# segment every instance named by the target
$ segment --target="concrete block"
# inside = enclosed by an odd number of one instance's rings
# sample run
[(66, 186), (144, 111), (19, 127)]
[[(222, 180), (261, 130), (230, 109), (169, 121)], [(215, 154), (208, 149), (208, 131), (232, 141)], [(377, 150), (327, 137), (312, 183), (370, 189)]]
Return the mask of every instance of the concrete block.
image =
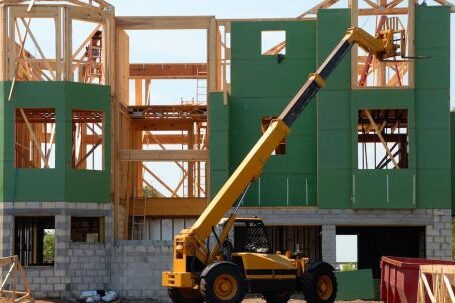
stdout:
[(39, 289), (43, 291), (50, 291), (54, 290), (54, 285), (46, 283), (44, 284), (40, 284), (40, 288)]
[(61, 283), (61, 278), (59, 277), (47, 277), (47, 283), (52, 284)]

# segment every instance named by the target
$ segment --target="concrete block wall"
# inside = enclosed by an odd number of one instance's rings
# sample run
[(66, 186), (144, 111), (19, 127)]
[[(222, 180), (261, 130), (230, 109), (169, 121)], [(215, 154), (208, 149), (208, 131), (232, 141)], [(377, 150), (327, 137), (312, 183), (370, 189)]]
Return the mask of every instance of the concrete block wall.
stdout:
[(78, 295), (83, 291), (87, 290), (106, 289), (108, 288), (110, 266), (108, 248), (107, 250), (104, 243), (70, 243), (70, 247), (68, 251), (68, 270), (67, 272), (70, 279), (70, 285), (69, 287), (72, 295)]
[[(13, 244), (14, 222), (14, 216), (55, 216), (55, 255), (53, 267), (46, 266), (40, 267), (35, 266), (25, 267), (33, 294), (36, 298), (49, 297), (67, 297), (78, 296), (82, 290), (95, 289), (103, 289), (108, 286), (109, 274), (110, 249), (113, 239), (113, 222), (111, 204), (51, 202), (23, 202), (19, 203), (0, 203), (0, 249), (4, 257), (14, 254)], [(83, 243), (71, 242), (71, 216), (86, 217), (105, 217), (105, 237), (102, 243)]]
[[(71, 297), (78, 296), (82, 290), (103, 289), (114, 289), (124, 298), (150, 298), (168, 301), (166, 290), (161, 287), (161, 272), (170, 269), (172, 264), (172, 241), (132, 241), (120, 240), (114, 241), (112, 236), (113, 222), (110, 205), (73, 205), (69, 203), (63, 206), (55, 204), (49, 209), (47, 204), (40, 204), (40, 208), (36, 208), (36, 204), (9, 208), (0, 206), (0, 248), (3, 255), (11, 255), (13, 251), (12, 242), (14, 215), (54, 215), (56, 231), (56, 253), (54, 267), (27, 267), (26, 269), (35, 297)], [(385, 225), (394, 226), (426, 226), (426, 257), (437, 259), (451, 259), (452, 230), (450, 209), (384, 210), (321, 209), (313, 208), (244, 208), (239, 210), (239, 216), (261, 216), (267, 225), (321, 225), (323, 260), (332, 264), (336, 263), (336, 226), (354, 225), (363, 226)], [(75, 243), (70, 241), (71, 216), (105, 216), (105, 241), (101, 243)]]
[(426, 254), (427, 258), (446, 260), (452, 260), (452, 242), (453, 238), (452, 233), (452, 214), (450, 209), (436, 209), (432, 210), (427, 210), (428, 212), (433, 214), (433, 223), (426, 226)]
[(427, 258), (443, 260), (452, 260), (452, 224), (451, 209), (441, 209), (385, 210), (326, 209), (310, 208), (244, 208), (239, 210), (239, 216), (257, 216), (262, 217), (266, 225), (322, 225), (322, 254), (323, 260), (334, 265), (336, 261), (336, 226), (421, 226), (425, 226), (426, 230), (426, 241), (425, 245)]
[(161, 273), (171, 269), (172, 265), (173, 244), (172, 241), (116, 241), (112, 250), (113, 253), (111, 261), (111, 280), (110, 287), (118, 292), (122, 297), (133, 298), (151, 298), (164, 300), (168, 299), (167, 292), (161, 285)]

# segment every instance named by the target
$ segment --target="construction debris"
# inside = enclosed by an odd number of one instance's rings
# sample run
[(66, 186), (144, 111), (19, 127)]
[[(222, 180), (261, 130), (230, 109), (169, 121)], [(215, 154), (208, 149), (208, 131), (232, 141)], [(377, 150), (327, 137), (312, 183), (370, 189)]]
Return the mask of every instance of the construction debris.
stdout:
[(81, 302), (85, 302), (90, 303), (102, 301), (103, 302), (111, 302), (117, 299), (118, 297), (118, 293), (112, 290), (107, 291), (103, 290), (90, 290), (88, 291), (84, 291), (81, 293), (80, 300)]

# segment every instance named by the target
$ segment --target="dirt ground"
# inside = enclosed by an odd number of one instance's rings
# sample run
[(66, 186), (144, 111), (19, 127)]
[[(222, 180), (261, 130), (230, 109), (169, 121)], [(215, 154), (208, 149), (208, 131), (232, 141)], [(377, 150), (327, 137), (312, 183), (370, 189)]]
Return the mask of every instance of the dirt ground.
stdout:
[[(36, 300), (35, 303), (73, 303), (77, 301), (72, 301), (57, 299), (47, 299), (43, 300)], [(121, 298), (120, 302), (123, 303), (158, 303), (161, 301), (153, 300), (122, 300)], [(259, 298), (248, 298), (250, 299), (246, 299), (241, 303), (265, 303), (265, 301)], [(358, 300), (356, 301), (335, 301), (338, 303), (379, 303), (381, 302), (373, 301), (364, 301)], [(305, 301), (303, 300), (292, 299), (288, 302), (293, 303), (305, 303)]]
[[(337, 301), (335, 302), (344, 303), (378, 303), (380, 302), (370, 301), (364, 301), (359, 300), (355, 301)], [(261, 299), (246, 299), (241, 303), (265, 303), (265, 301)], [(303, 303), (306, 301), (302, 300), (292, 299), (288, 302), (291, 303)]]

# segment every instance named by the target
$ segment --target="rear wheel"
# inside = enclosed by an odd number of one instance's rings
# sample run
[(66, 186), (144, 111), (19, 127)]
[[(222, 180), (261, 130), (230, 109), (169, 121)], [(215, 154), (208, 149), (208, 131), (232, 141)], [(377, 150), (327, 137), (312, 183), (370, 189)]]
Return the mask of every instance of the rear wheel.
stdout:
[(196, 290), (187, 288), (168, 288), (168, 293), (173, 303), (203, 303), (203, 300), (204, 301), (200, 292)]
[(286, 303), (290, 300), (291, 294), (288, 292), (279, 293), (271, 292), (266, 292), (268, 293), (263, 293), (263, 296), (266, 302), (269, 303)]
[(206, 303), (240, 303), (244, 298), (246, 291), (245, 282), (242, 273), (238, 267), (231, 263), (227, 262), (222, 262), (222, 264), (218, 264), (208, 270), (202, 278), (200, 285), (202, 296)]
[(303, 292), (307, 303), (332, 303), (335, 301), (337, 290), (337, 283), (336, 278), (333, 272), (333, 268), (329, 264), (325, 263), (322, 263), (311, 269), (305, 273), (303, 283)]

